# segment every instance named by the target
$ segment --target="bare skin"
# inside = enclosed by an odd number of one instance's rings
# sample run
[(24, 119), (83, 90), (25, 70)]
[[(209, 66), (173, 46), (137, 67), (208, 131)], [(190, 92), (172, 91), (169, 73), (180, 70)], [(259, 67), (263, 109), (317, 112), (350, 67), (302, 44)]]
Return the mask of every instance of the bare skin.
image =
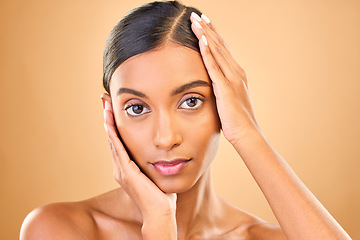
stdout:
[[(245, 73), (232, 57), (228, 49), (207, 19), (192, 15), (192, 28), (199, 40), (201, 54), (187, 48), (168, 42), (159, 49), (138, 55), (125, 61), (114, 73), (110, 85), (110, 95), (103, 94), (105, 125), (113, 158), (115, 178), (121, 187), (97, 197), (80, 202), (51, 204), (35, 210), (25, 219), (19, 239), (206, 239), (351, 239), (304, 185), (282, 158), (271, 146), (263, 135), (256, 121), (251, 105)], [(220, 125), (225, 138), (234, 146), (263, 192), (281, 226), (270, 224), (228, 203), (216, 195), (211, 185), (210, 165), (216, 153), (220, 131)], [(175, 159), (184, 161), (182, 170), (170, 173), (157, 167), (159, 161), (170, 161)]]

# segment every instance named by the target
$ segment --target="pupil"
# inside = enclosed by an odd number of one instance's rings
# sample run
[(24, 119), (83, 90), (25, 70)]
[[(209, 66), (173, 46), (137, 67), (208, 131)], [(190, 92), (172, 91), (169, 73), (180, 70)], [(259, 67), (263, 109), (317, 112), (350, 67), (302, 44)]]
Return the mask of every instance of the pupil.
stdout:
[(133, 112), (137, 114), (140, 114), (143, 110), (143, 106), (139, 105), (135, 105), (134, 107), (133, 105)]
[(193, 107), (196, 106), (197, 99), (193, 98), (191, 98), (187, 100), (187, 104), (189, 107)]

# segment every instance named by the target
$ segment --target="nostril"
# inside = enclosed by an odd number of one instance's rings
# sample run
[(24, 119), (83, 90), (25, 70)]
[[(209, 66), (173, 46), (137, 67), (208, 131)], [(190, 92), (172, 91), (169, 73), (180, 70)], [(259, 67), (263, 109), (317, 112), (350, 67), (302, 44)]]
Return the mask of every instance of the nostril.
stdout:
[(153, 142), (156, 147), (160, 149), (169, 150), (170, 150), (175, 147), (180, 145), (182, 142), (182, 136), (180, 132), (178, 127), (177, 120), (174, 115), (167, 111), (160, 111), (159, 114), (155, 114), (153, 125), (154, 123), (154, 137)]
[(175, 147), (180, 145), (182, 141), (182, 138), (180, 134), (176, 132), (172, 131), (167, 131), (169, 132), (161, 132), (163, 133), (158, 132), (154, 140), (154, 145), (158, 148), (163, 149), (170, 150)]

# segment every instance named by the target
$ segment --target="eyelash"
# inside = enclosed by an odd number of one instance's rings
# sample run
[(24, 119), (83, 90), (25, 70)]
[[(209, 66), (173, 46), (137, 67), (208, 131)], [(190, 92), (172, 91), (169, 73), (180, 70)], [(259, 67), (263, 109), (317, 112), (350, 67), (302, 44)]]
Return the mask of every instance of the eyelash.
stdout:
[(198, 106), (194, 108), (186, 108), (184, 109), (194, 110), (200, 107), (201, 105), (204, 101), (204, 99), (197, 96), (193, 96), (186, 98), (180, 105), (180, 106), (188, 100), (191, 99), (200, 100), (201, 102), (202, 103)]
[[(149, 109), (143, 104), (136, 103), (132, 103), (130, 104), (125, 106), (124, 109), (121, 110), (124, 110), (127, 114), (128, 116), (133, 117), (137, 117), (143, 115), (144, 113), (136, 115), (133, 115), (128, 113), (128, 109), (130, 109), (135, 106), (140, 106), (144, 108), (145, 108)], [(150, 111), (151, 110), (147, 111), (150, 112)]]
[[(132, 103), (130, 104), (125, 106), (123, 110), (127, 113), (128, 116), (133, 117), (137, 117), (142, 115), (146, 113), (142, 113), (137, 115), (135, 115), (129, 114), (127, 110), (135, 106), (140, 106), (148, 109), (144, 104), (138, 103)], [(190, 99), (199, 100), (201, 101), (201, 104), (198, 106), (194, 108), (181, 108), (179, 109), (195, 110), (197, 109), (203, 104), (204, 100), (203, 98), (196, 96), (192, 96), (185, 99), (185, 100), (181, 102), (180, 106), (188, 100)], [(147, 113), (151, 111), (150, 110), (146, 112)]]

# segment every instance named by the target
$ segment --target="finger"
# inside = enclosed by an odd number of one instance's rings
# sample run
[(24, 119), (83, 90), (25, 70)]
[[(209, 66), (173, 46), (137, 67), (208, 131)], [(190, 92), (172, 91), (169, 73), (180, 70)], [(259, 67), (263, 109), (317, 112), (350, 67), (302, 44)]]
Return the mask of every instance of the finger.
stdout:
[[(202, 33), (197, 25), (199, 23), (196, 21), (194, 21), (192, 27), (197, 34), (204, 34), (199, 37), (199, 43), (204, 45), (203, 51), (201, 51), (201, 54), (210, 77), (213, 82), (219, 85), (229, 83), (229, 78), (232, 77), (235, 72), (232, 68), (229, 63), (225, 58), (220, 49), (216, 47), (214, 43), (206, 37), (206, 33)], [(221, 51), (216, 54), (213, 53), (217, 51)]]
[(210, 48), (210, 51), (213, 57), (219, 66), (225, 77), (228, 81), (232, 81), (234, 79), (238, 78), (238, 74), (232, 66), (227, 58), (224, 54), (220, 47), (214, 42), (212, 38), (208, 35), (206, 31), (205, 32), (205, 36), (208, 42), (208, 48)]
[[(109, 135), (109, 128), (106, 124), (114, 126), (114, 120), (112, 106), (110, 102), (109, 101), (105, 101), (104, 106), (104, 127), (108, 135)], [(121, 174), (121, 170), (120, 166), (118, 162), (118, 158), (115, 152), (115, 150), (111, 140), (109, 136), (108, 137), (108, 141), (110, 148), (110, 150), (112, 155), (112, 159), (113, 165), (114, 175), (117, 180), (120, 179)]]
[(114, 118), (112, 105), (109, 101), (105, 101), (104, 116), (105, 123), (109, 123), (111, 125), (115, 125), (115, 121)]
[(204, 34), (199, 42), (200, 51), (206, 68), (210, 78), (212, 80), (214, 93), (216, 98), (220, 97), (220, 92), (224, 92), (225, 89), (229, 87), (229, 82), (225, 77), (222, 72), (217, 62), (214, 58), (208, 45), (205, 35)]
[(203, 21), (203, 27), (211, 39), (215, 42), (217, 46), (219, 46), (222, 51), (232, 66), (236, 71), (242, 78), (242, 79), (245, 83), (247, 86), (247, 80), (246, 75), (244, 70), (237, 62), (234, 58), (227, 46), (225, 42), (220, 36), (216, 30), (212, 23), (209, 19), (205, 14), (201, 14), (201, 18)]
[[(120, 163), (119, 158), (117, 154), (114, 146), (109, 135), (108, 136), (108, 142), (109, 144), (112, 157), (113, 169), (113, 174), (116, 180), (120, 185), (124, 187), (124, 184), (122, 180), (122, 174), (123, 170)], [(105, 128), (107, 132), (109, 131), (107, 126), (105, 122), (104, 124)]]
[[(117, 181), (135, 202), (140, 208), (142, 213), (146, 214), (154, 211), (153, 206), (162, 202), (165, 195), (146, 175), (142, 173), (140, 169), (135, 162), (131, 160), (123, 144), (117, 135), (116, 126), (115, 124), (111, 124), (108, 122), (104, 123), (105, 129), (108, 134), (109, 138), (108, 138), (113, 159), (114, 175)], [(170, 201), (171, 210), (176, 208), (176, 194), (169, 197)], [(106, 119), (109, 119), (112, 115), (112, 111), (106, 110), (104, 114)], [(164, 206), (169, 203), (168, 199), (165, 203), (159, 206)], [(149, 203), (150, 199), (153, 203)], [(155, 210), (159, 210), (158, 206)]]
[(122, 178), (124, 178), (124, 173), (128, 174), (127, 175), (135, 173), (136, 174), (142, 174), (139, 168), (135, 163), (135, 162), (131, 160), (125, 148), (118, 135), (117, 127), (114, 120), (112, 107), (110, 102), (106, 101), (105, 105), (104, 114), (105, 124), (104, 122), (105, 129), (109, 137), (109, 140), (111, 144), (114, 164), (120, 171)]
[[(120, 140), (117, 136), (115, 131), (113, 127), (106, 123), (105, 124), (109, 136), (109, 140), (111, 145), (113, 158), (114, 172), (117, 181), (125, 190), (135, 201), (145, 213), (153, 210), (152, 207), (153, 204), (149, 204), (149, 196), (154, 197), (159, 194), (161, 195), (164, 194), (146, 175), (142, 173), (140, 169), (135, 162), (131, 160), (126, 150)], [(176, 205), (176, 197), (175, 199), (175, 207)]]
[[(115, 126), (108, 123), (105, 123), (105, 127), (107, 131), (109, 138), (113, 148), (114, 154), (115, 154), (113, 158), (116, 162), (116, 164), (120, 169), (122, 174), (125, 173), (130, 173), (134, 171), (136, 172), (140, 171), (139, 169), (130, 158), (124, 146), (118, 137), (116, 131)], [(105, 114), (108, 114), (108, 110), (107, 113)]]
[(104, 125), (106, 130), (109, 137), (110, 142), (116, 157), (119, 161), (119, 166), (122, 168), (126, 166), (126, 163), (132, 162), (124, 146), (118, 136), (116, 128), (118, 128), (117, 127), (114, 120), (113, 112), (111, 104), (107, 100), (105, 104), (104, 115), (105, 122)]
[(226, 58), (222, 51), (212, 40), (207, 34), (207, 31), (204, 30), (202, 26), (204, 25), (203, 21), (198, 22), (195, 18), (201, 19), (196, 14), (192, 14), (192, 28), (195, 34), (198, 38), (200, 41), (202, 36), (203, 35), (207, 36), (208, 44), (214, 57), (220, 68), (225, 77), (225, 78), (229, 80), (234, 78), (236, 73), (236, 72), (232, 67), (228, 60)]
[[(214, 42), (217, 47), (219, 47), (221, 51), (217, 50), (217, 51), (225, 56), (225, 58), (231, 66), (233, 70), (235, 70), (240, 76), (247, 86), (247, 81), (245, 72), (240, 66), (234, 58), (223, 40), (217, 32), (213, 25), (207, 17), (203, 13), (200, 19), (199, 15), (193, 14), (191, 16), (191, 21), (194, 22), (194, 20), (199, 22), (203, 30), (204, 31), (200, 31), (196, 30), (195, 35), (200, 39), (202, 33), (206, 32), (208, 40), (210, 39)], [(226, 77), (232, 78), (232, 72), (229, 73), (225, 75), (228, 76)]]
[(110, 139), (111, 138), (108, 138), (108, 142), (109, 144), (112, 157), (113, 169), (113, 174), (117, 182), (123, 187), (124, 187), (124, 185), (122, 181), (121, 174), (122, 170), (117, 156), (113, 145)]
[[(210, 78), (214, 81), (216, 81), (218, 79), (224, 79), (224, 75), (218, 64), (214, 61), (213, 61), (210, 63), (210, 61), (208, 66), (212, 65), (211, 67), (213, 70), (211, 73)], [(193, 31), (199, 40), (199, 44), (202, 42), (204, 45), (204, 39), (201, 37), (204, 36), (204, 32), (199, 22), (194, 19), (193, 15), (192, 14), (193, 23), (192, 21), (191, 27)], [(207, 55), (209, 55), (211, 54), (210, 49), (206, 46), (206, 50), (203, 52)], [(207, 46), (209, 43), (205, 35), (206, 44)]]

